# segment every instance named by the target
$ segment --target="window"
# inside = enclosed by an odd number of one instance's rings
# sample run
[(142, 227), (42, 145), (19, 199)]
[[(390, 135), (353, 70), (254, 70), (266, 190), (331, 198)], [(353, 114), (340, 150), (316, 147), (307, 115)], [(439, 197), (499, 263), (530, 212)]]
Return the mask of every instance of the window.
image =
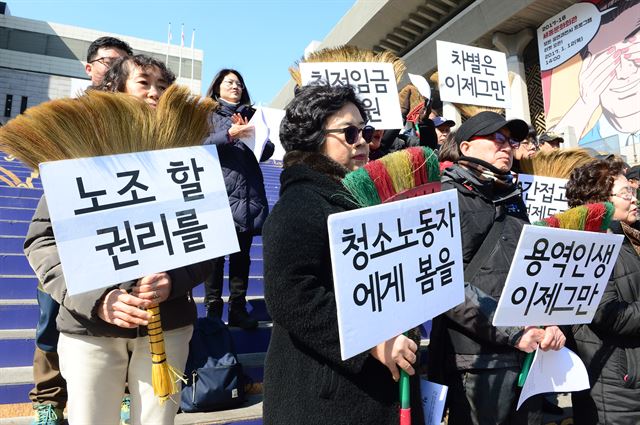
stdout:
[(26, 96), (22, 96), (21, 99), (21, 103), (20, 112), (22, 115), (27, 108), (28, 101), (28, 97)]
[(11, 115), (12, 103), (13, 97), (11, 94), (7, 94), (6, 96), (5, 105), (4, 116), (6, 117), (10, 117)]

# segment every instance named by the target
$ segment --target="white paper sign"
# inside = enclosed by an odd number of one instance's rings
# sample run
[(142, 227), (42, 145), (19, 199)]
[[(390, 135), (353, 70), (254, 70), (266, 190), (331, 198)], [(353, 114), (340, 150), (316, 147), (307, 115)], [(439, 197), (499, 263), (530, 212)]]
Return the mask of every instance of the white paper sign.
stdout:
[(527, 209), (528, 216), (531, 223), (535, 222), (567, 210), (568, 208), (568, 202), (565, 195), (567, 179), (556, 178), (523, 174), (518, 174), (518, 184), (523, 191), (522, 196)]
[(39, 167), (68, 291), (72, 295), (209, 259), (238, 251), (239, 247), (216, 149), (213, 145), (192, 147), (42, 163)]
[(452, 190), (331, 215), (328, 222), (342, 359), (347, 359), (406, 331), (463, 302), (464, 289), (457, 191)]
[(266, 143), (269, 139), (270, 134), (270, 130), (267, 124), (262, 108), (258, 107), (254, 113), (248, 124), (253, 126), (252, 136), (244, 137), (240, 139), (246, 146), (250, 148), (256, 157), (257, 161), (259, 162)]
[(285, 114), (284, 110), (275, 108), (261, 107), (267, 125), (269, 129), (269, 139), (274, 145), (274, 153), (270, 159), (282, 159), (285, 153), (279, 138), (280, 124)]
[(422, 379), (420, 379), (420, 384), (421, 396), (425, 425), (441, 425), (448, 390), (447, 386), (439, 384)]
[(623, 239), (623, 235), (607, 234), (527, 225), (521, 234), (516, 251), (493, 321), (493, 326), (523, 326), (564, 325), (590, 323), (594, 315), (604, 291), (618, 255)]
[(403, 122), (400, 107), (397, 86), (392, 64), (388, 63), (364, 62), (337, 62), (317, 63), (299, 63), (302, 84), (306, 85), (321, 82), (328, 83), (332, 86), (341, 85), (350, 85), (354, 87), (363, 101), (365, 107), (369, 113), (370, 119), (369, 124), (378, 129), (403, 129)]
[(507, 108), (511, 108), (511, 98), (506, 59), (506, 55), (501, 52), (437, 40), (437, 56), (440, 97), (444, 101), (466, 104)]
[(409, 78), (412, 84), (417, 88), (419, 92), (423, 97), (427, 99), (431, 99), (431, 89), (429, 84), (423, 76), (415, 74), (408, 73)]
[(537, 30), (540, 65), (542, 71), (549, 70), (557, 67), (582, 50), (588, 44), (598, 31), (602, 15), (614, 9), (607, 9), (601, 13), (594, 4), (587, 2), (580, 2), (572, 5), (560, 13), (548, 19)]
[(534, 395), (549, 392), (561, 392), (559, 393), (579, 391), (590, 388), (588, 373), (584, 364), (577, 354), (565, 347), (557, 351), (551, 350), (547, 351), (537, 350), (517, 404), (517, 411), (525, 400)]

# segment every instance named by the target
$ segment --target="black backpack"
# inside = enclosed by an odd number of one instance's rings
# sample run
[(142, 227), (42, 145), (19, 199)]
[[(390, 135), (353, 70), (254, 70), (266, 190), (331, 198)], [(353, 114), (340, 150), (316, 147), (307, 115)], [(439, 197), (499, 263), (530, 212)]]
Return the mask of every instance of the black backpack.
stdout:
[(187, 382), (182, 388), (180, 407), (183, 412), (205, 412), (228, 409), (241, 405), (245, 399), (244, 383), (242, 367), (238, 360), (230, 331), (221, 319), (204, 317), (197, 320), (192, 338), (189, 345), (189, 354), (185, 371)]

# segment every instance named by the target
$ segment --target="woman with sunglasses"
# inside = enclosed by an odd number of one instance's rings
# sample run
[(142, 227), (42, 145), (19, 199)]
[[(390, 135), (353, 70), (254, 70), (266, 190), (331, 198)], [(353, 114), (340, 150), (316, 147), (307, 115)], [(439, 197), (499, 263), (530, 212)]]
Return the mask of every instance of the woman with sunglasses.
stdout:
[(417, 345), (406, 336), (398, 336), (346, 361), (341, 360), (336, 304), (333, 283), (327, 223), (328, 215), (358, 208), (340, 182), (346, 174), (366, 165), (374, 128), (366, 125), (367, 112), (351, 87), (305, 86), (300, 88), (287, 108), (280, 129), (280, 139), (286, 152), (283, 162), (280, 198), (265, 224), (263, 235), (265, 270), (265, 300), (273, 321), (273, 329), (265, 363), (263, 416), (265, 425), (278, 424), (398, 424), (398, 381), (400, 367), (413, 375)]
[(638, 219), (637, 201), (635, 192), (624, 175), (625, 165), (621, 160), (595, 160), (574, 170), (566, 186), (566, 195), (570, 207), (596, 202), (610, 201), (615, 209), (609, 232), (624, 235), (624, 240), (612, 274), (591, 324), (578, 325), (573, 328), (577, 350), (589, 373), (591, 389), (572, 394), (574, 421), (578, 424), (640, 424), (640, 330), (640, 232), (634, 225)]
[[(214, 78), (208, 90), (207, 95), (220, 103), (219, 110), (211, 115), (212, 132), (204, 143), (216, 145), (234, 220), (240, 251), (229, 256), (229, 282), (230, 290), (228, 320), (230, 326), (252, 329), (258, 327), (258, 321), (246, 312), (246, 296), (248, 285), (250, 262), (250, 249), (254, 235), (259, 235), (268, 213), (268, 206), (262, 172), (254, 154), (240, 139), (251, 135), (254, 129), (248, 122), (255, 111), (251, 106), (250, 96), (241, 74), (233, 69), (222, 69)], [(225, 257), (220, 257), (213, 260), (213, 273), (205, 282), (205, 304), (208, 316), (221, 318), (223, 309), (222, 290)], [(274, 150), (274, 144), (267, 140), (260, 161), (269, 160)]]

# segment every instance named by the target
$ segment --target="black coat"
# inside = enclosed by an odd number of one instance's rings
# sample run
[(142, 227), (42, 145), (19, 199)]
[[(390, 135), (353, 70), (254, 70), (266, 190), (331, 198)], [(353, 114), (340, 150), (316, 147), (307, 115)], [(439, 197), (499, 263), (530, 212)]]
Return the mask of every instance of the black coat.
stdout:
[[(574, 336), (578, 352), (588, 370), (592, 387), (590, 391), (582, 392), (574, 396), (574, 415), (576, 415), (576, 424), (640, 424), (640, 258), (626, 236), (612, 274), (591, 325), (574, 326)], [(619, 222), (612, 222), (611, 229), (614, 233), (623, 234)]]
[[(228, 131), (232, 125), (231, 117), (234, 113), (252, 109), (248, 106), (242, 105), (235, 105), (219, 100), (221, 108), (210, 116), (211, 133), (203, 144), (216, 144), (226, 188), (235, 225), (238, 232), (250, 232), (254, 234), (260, 234), (264, 221), (269, 213), (262, 172), (254, 154), (244, 143), (237, 139), (229, 140)], [(274, 151), (274, 144), (268, 141), (263, 151), (260, 161), (266, 161), (271, 157)]]
[(265, 425), (322, 424), (395, 424), (399, 423), (398, 408), (398, 387), (387, 368), (367, 352), (360, 354), (345, 361), (341, 360), (336, 304), (333, 285), (327, 223), (328, 215), (356, 208), (339, 180), (347, 170), (321, 154), (292, 152), (285, 155), (285, 168), (281, 175), (281, 196), (265, 224), (263, 234), (265, 273), (265, 300), (273, 322), (272, 335), (265, 362), (263, 415)]
[(491, 185), (480, 186), (462, 177), (461, 167), (456, 164), (445, 171), (442, 190), (454, 189), (458, 190), (463, 260), (465, 270), (480, 249), (497, 217), (505, 222), (496, 244), (470, 283), (483, 294), (491, 298), (492, 303), (480, 302), (480, 295), (470, 299), (468, 290), (465, 302), (434, 319), (430, 350), (430, 374), (441, 379), (435, 368), (452, 370), (487, 369), (518, 366), (522, 363), (523, 353), (514, 347), (522, 332), (522, 327), (492, 327), (491, 322), (495, 306), (501, 295), (523, 226), (529, 222), (519, 190), (515, 187), (494, 191)]

